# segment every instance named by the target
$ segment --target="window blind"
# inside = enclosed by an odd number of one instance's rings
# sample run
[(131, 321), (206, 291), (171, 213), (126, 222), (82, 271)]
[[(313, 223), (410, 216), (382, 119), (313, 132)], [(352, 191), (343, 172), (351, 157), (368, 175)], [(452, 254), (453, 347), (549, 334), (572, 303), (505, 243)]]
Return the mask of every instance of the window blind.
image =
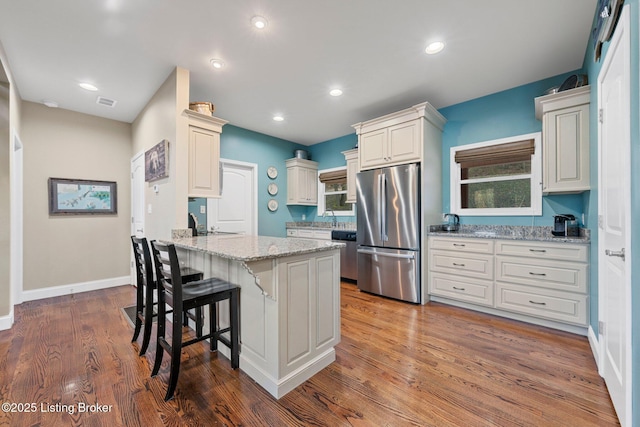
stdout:
[(342, 169), (342, 170), (320, 173), (319, 178), (320, 182), (327, 184), (335, 184), (346, 183), (347, 177), (346, 170)]
[(457, 151), (455, 157), (455, 162), (460, 164), (461, 168), (466, 168), (492, 165), (524, 161), (530, 160), (535, 151), (535, 143), (533, 139), (520, 141), (512, 142), (484, 147)]

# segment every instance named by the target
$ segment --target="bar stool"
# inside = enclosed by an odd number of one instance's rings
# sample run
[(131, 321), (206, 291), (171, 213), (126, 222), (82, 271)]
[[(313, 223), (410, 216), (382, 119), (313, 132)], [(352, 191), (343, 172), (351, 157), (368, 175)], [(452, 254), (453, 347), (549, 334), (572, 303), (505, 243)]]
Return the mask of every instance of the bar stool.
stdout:
[[(143, 341), (141, 345), (139, 355), (141, 356), (145, 354), (149, 344), (150, 340), (153, 317), (158, 316), (154, 312), (153, 308), (158, 305), (154, 301), (154, 292), (157, 287), (153, 272), (152, 260), (148, 244), (146, 238), (139, 238), (135, 236), (131, 236), (136, 267), (136, 314), (134, 331), (132, 342), (137, 340), (143, 324), (144, 326)], [(203, 279), (203, 273), (197, 270), (187, 267), (181, 269), (182, 283), (187, 283)], [(188, 318), (194, 319), (196, 326), (196, 330), (202, 331), (203, 324), (202, 311), (198, 308), (194, 314), (185, 312), (183, 318), (185, 326), (188, 325)]]
[[(155, 377), (159, 371), (165, 349), (171, 357), (170, 376), (165, 401), (169, 400), (173, 397), (179, 375), (181, 348), (206, 339), (210, 339), (210, 351), (216, 351), (218, 340), (231, 349), (231, 369), (237, 369), (239, 365), (239, 286), (218, 278), (210, 278), (191, 283), (184, 287), (180, 275), (179, 264), (174, 244), (164, 244), (153, 240), (151, 244), (158, 281), (158, 317), (156, 357), (151, 376)], [(209, 333), (205, 335), (196, 333), (196, 338), (183, 342), (182, 335), (181, 312), (201, 306), (209, 305), (210, 327)], [(229, 327), (221, 329), (217, 327), (216, 302), (229, 300), (230, 316)], [(166, 324), (166, 305), (173, 307), (172, 333), (171, 344), (165, 338)], [(225, 332), (230, 332), (230, 340), (222, 336)]]

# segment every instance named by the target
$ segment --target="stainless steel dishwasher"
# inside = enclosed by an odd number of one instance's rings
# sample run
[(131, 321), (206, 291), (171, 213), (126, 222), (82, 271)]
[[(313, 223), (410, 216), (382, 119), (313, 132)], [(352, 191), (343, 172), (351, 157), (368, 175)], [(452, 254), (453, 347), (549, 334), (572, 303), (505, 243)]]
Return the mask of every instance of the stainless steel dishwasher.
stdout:
[(357, 267), (357, 245), (356, 238), (357, 232), (352, 230), (332, 230), (332, 240), (341, 242), (346, 244), (346, 247), (341, 248), (340, 253), (340, 276), (345, 279), (357, 281), (358, 268)]

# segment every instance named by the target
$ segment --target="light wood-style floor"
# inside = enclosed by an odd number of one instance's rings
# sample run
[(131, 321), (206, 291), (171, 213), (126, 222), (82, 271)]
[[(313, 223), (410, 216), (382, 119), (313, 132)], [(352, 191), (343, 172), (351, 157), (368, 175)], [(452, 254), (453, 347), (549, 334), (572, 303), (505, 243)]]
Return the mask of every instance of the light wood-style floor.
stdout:
[[(137, 357), (138, 345), (130, 343), (132, 330), (120, 309), (134, 302), (134, 287), (127, 286), (25, 303), (18, 307), (13, 330), (0, 332), (0, 401), (14, 405), (29, 404), (33, 412), (0, 412), (0, 426), (158, 426), (162, 425), (331, 426), (609, 426), (619, 425), (603, 381), (598, 375), (587, 338), (434, 303), (421, 306), (402, 303), (359, 292), (353, 284), (342, 283), (342, 340), (336, 349), (337, 361), (283, 398), (276, 400), (240, 371), (231, 371), (228, 359), (208, 351), (206, 342), (186, 347), (175, 399), (165, 404), (168, 356), (158, 378), (149, 378), (155, 347), (155, 339), (145, 357)], [(106, 412), (77, 413), (81, 403), (105, 405)]]

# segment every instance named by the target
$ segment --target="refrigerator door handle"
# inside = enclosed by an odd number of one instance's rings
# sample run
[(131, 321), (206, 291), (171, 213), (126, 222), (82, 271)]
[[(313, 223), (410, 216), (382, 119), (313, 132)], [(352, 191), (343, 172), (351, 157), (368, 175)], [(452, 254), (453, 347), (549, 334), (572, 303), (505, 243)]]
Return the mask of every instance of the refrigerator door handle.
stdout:
[(372, 250), (362, 249), (358, 249), (357, 252), (360, 253), (388, 257), (406, 259), (415, 259), (415, 253), (406, 254), (390, 253), (381, 252)]
[(380, 220), (381, 228), (381, 241), (383, 242), (388, 241), (387, 231), (386, 204), (387, 199), (386, 188), (386, 174), (384, 173), (379, 174), (380, 180), (380, 210), (381, 222)]

